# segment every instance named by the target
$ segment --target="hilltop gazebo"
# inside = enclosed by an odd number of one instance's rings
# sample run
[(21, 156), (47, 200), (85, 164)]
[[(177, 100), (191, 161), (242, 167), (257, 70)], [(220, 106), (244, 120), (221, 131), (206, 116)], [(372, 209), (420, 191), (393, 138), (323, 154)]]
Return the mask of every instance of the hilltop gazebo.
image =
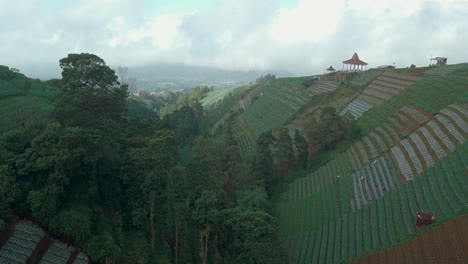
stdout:
[(337, 71), (331, 66), (325, 70), (328, 72), (331, 73)]
[(359, 57), (357, 53), (354, 53), (351, 59), (343, 61), (343, 70), (354, 71), (360, 71), (367, 68), (368, 63), (365, 62), (359, 59)]
[(434, 65), (440, 66), (442, 65), (446, 65), (447, 63), (447, 58), (445, 57), (434, 57), (436, 58), (431, 58), (431, 65), (433, 60), (434, 61), (437, 63), (433, 64)]

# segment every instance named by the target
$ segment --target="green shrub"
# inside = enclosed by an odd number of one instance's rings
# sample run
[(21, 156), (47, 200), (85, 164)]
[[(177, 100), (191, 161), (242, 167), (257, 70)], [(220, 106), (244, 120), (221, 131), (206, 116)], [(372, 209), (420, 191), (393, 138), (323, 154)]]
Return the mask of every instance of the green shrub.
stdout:
[(0, 219), (0, 233), (5, 232), (7, 229), (7, 225), (3, 219)]
[(91, 220), (89, 214), (81, 211), (75, 210), (64, 210), (57, 215), (52, 218), (50, 222), (50, 229), (53, 233), (70, 238), (74, 240), (80, 244), (84, 244), (90, 236), (91, 232)]
[(85, 248), (86, 252), (92, 261), (97, 263), (99, 261), (103, 259), (112, 258), (117, 258), (120, 253), (120, 249), (115, 243), (113, 237), (107, 232), (97, 236), (92, 237), (90, 241), (86, 244)]

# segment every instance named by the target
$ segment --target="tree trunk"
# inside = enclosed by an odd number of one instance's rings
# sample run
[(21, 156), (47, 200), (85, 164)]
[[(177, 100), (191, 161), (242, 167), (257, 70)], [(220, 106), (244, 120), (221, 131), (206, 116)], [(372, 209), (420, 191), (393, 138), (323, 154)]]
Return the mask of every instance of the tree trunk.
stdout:
[(218, 249), (218, 235), (219, 234), (215, 233), (214, 244), (213, 242), (215, 249), (215, 253), (214, 258), (215, 256), (215, 262), (213, 263), (217, 264), (218, 262), (218, 260), (220, 256)]
[(180, 220), (176, 219), (175, 226), (176, 230), (175, 231), (175, 264), (179, 263), (178, 262), (178, 231), (179, 221)]
[(203, 231), (200, 231), (200, 256), (203, 264), (206, 264), (207, 262), (207, 251), (209, 236), (210, 230), (208, 225)]
[(204, 264), (208, 263), (207, 262), (207, 258), (208, 252), (207, 253), (208, 244), (210, 229), (208, 226), (205, 236), (205, 246), (204, 253), (205, 251), (204, 260)]
[(150, 197), (150, 215), (151, 233), (151, 252), (154, 253), (155, 251), (155, 245), (156, 233), (154, 221), (155, 215), (154, 206), (155, 208), (155, 199), (154, 197)]

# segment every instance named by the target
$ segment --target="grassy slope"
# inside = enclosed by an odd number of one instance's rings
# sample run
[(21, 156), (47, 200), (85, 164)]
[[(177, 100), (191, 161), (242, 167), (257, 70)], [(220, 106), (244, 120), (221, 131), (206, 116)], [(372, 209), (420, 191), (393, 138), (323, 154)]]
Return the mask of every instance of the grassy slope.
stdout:
[(48, 86), (37, 80), (30, 79), (22, 74), (10, 70), (4, 66), (0, 66), (0, 134), (12, 129), (24, 126), (33, 121), (41, 120), (49, 114), (53, 106), (51, 101), (55, 90), (53, 87)]
[(303, 87), (302, 83), (308, 77), (301, 77), (297, 78), (282, 78), (261, 84), (256, 89), (262, 90), (261, 94), (240, 116), (248, 128), (252, 130), (257, 138), (262, 133), (270, 129), (274, 130), (282, 126), (292, 119), (298, 112), (303, 110), (303, 109), (312, 98), (312, 94)]
[(205, 109), (205, 118), (204, 122), (203, 131), (214, 131), (216, 127), (223, 124), (232, 112), (237, 112), (239, 109), (237, 101), (237, 97), (244, 91), (250, 87), (248, 86), (241, 86), (231, 91), (227, 89), (227, 93), (223, 92), (225, 90), (214, 91), (210, 93), (200, 101)]
[(221, 100), (225, 97), (230, 93), (231, 89), (225, 88), (223, 89), (221, 89), (210, 92), (205, 95), (200, 101), (204, 109), (208, 109), (210, 107), (215, 103)]

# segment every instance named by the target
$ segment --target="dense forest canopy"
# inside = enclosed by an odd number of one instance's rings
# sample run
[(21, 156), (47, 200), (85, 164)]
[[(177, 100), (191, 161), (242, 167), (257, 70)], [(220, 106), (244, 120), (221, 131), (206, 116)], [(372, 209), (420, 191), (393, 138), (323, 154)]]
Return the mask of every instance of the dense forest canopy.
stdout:
[[(0, 139), (0, 226), (5, 229), (7, 223), (18, 217), (31, 219), (50, 232), (54, 236), (74, 245), (86, 253), (93, 262), (120, 263), (282, 263), (286, 261), (277, 237), (277, 223), (271, 212), (274, 195), (289, 178), (293, 169), (306, 166), (306, 141), (298, 133), (293, 140), (285, 130), (276, 136), (271, 131), (258, 138), (258, 148), (253, 160), (242, 159), (228, 122), (213, 134), (201, 134), (205, 112), (198, 101), (212, 89), (203, 86), (194, 88), (190, 93), (167, 94), (162, 99), (148, 94), (129, 98), (128, 85), (119, 83), (116, 73), (98, 55), (83, 54), (70, 54), (59, 61), (63, 78), (46, 82), (56, 88), (52, 110), (45, 122), (32, 122), (3, 134)], [(189, 162), (181, 163), (180, 149), (186, 149), (192, 157)], [(301, 157), (297, 161), (293, 155), (293, 148), (300, 149)]]

